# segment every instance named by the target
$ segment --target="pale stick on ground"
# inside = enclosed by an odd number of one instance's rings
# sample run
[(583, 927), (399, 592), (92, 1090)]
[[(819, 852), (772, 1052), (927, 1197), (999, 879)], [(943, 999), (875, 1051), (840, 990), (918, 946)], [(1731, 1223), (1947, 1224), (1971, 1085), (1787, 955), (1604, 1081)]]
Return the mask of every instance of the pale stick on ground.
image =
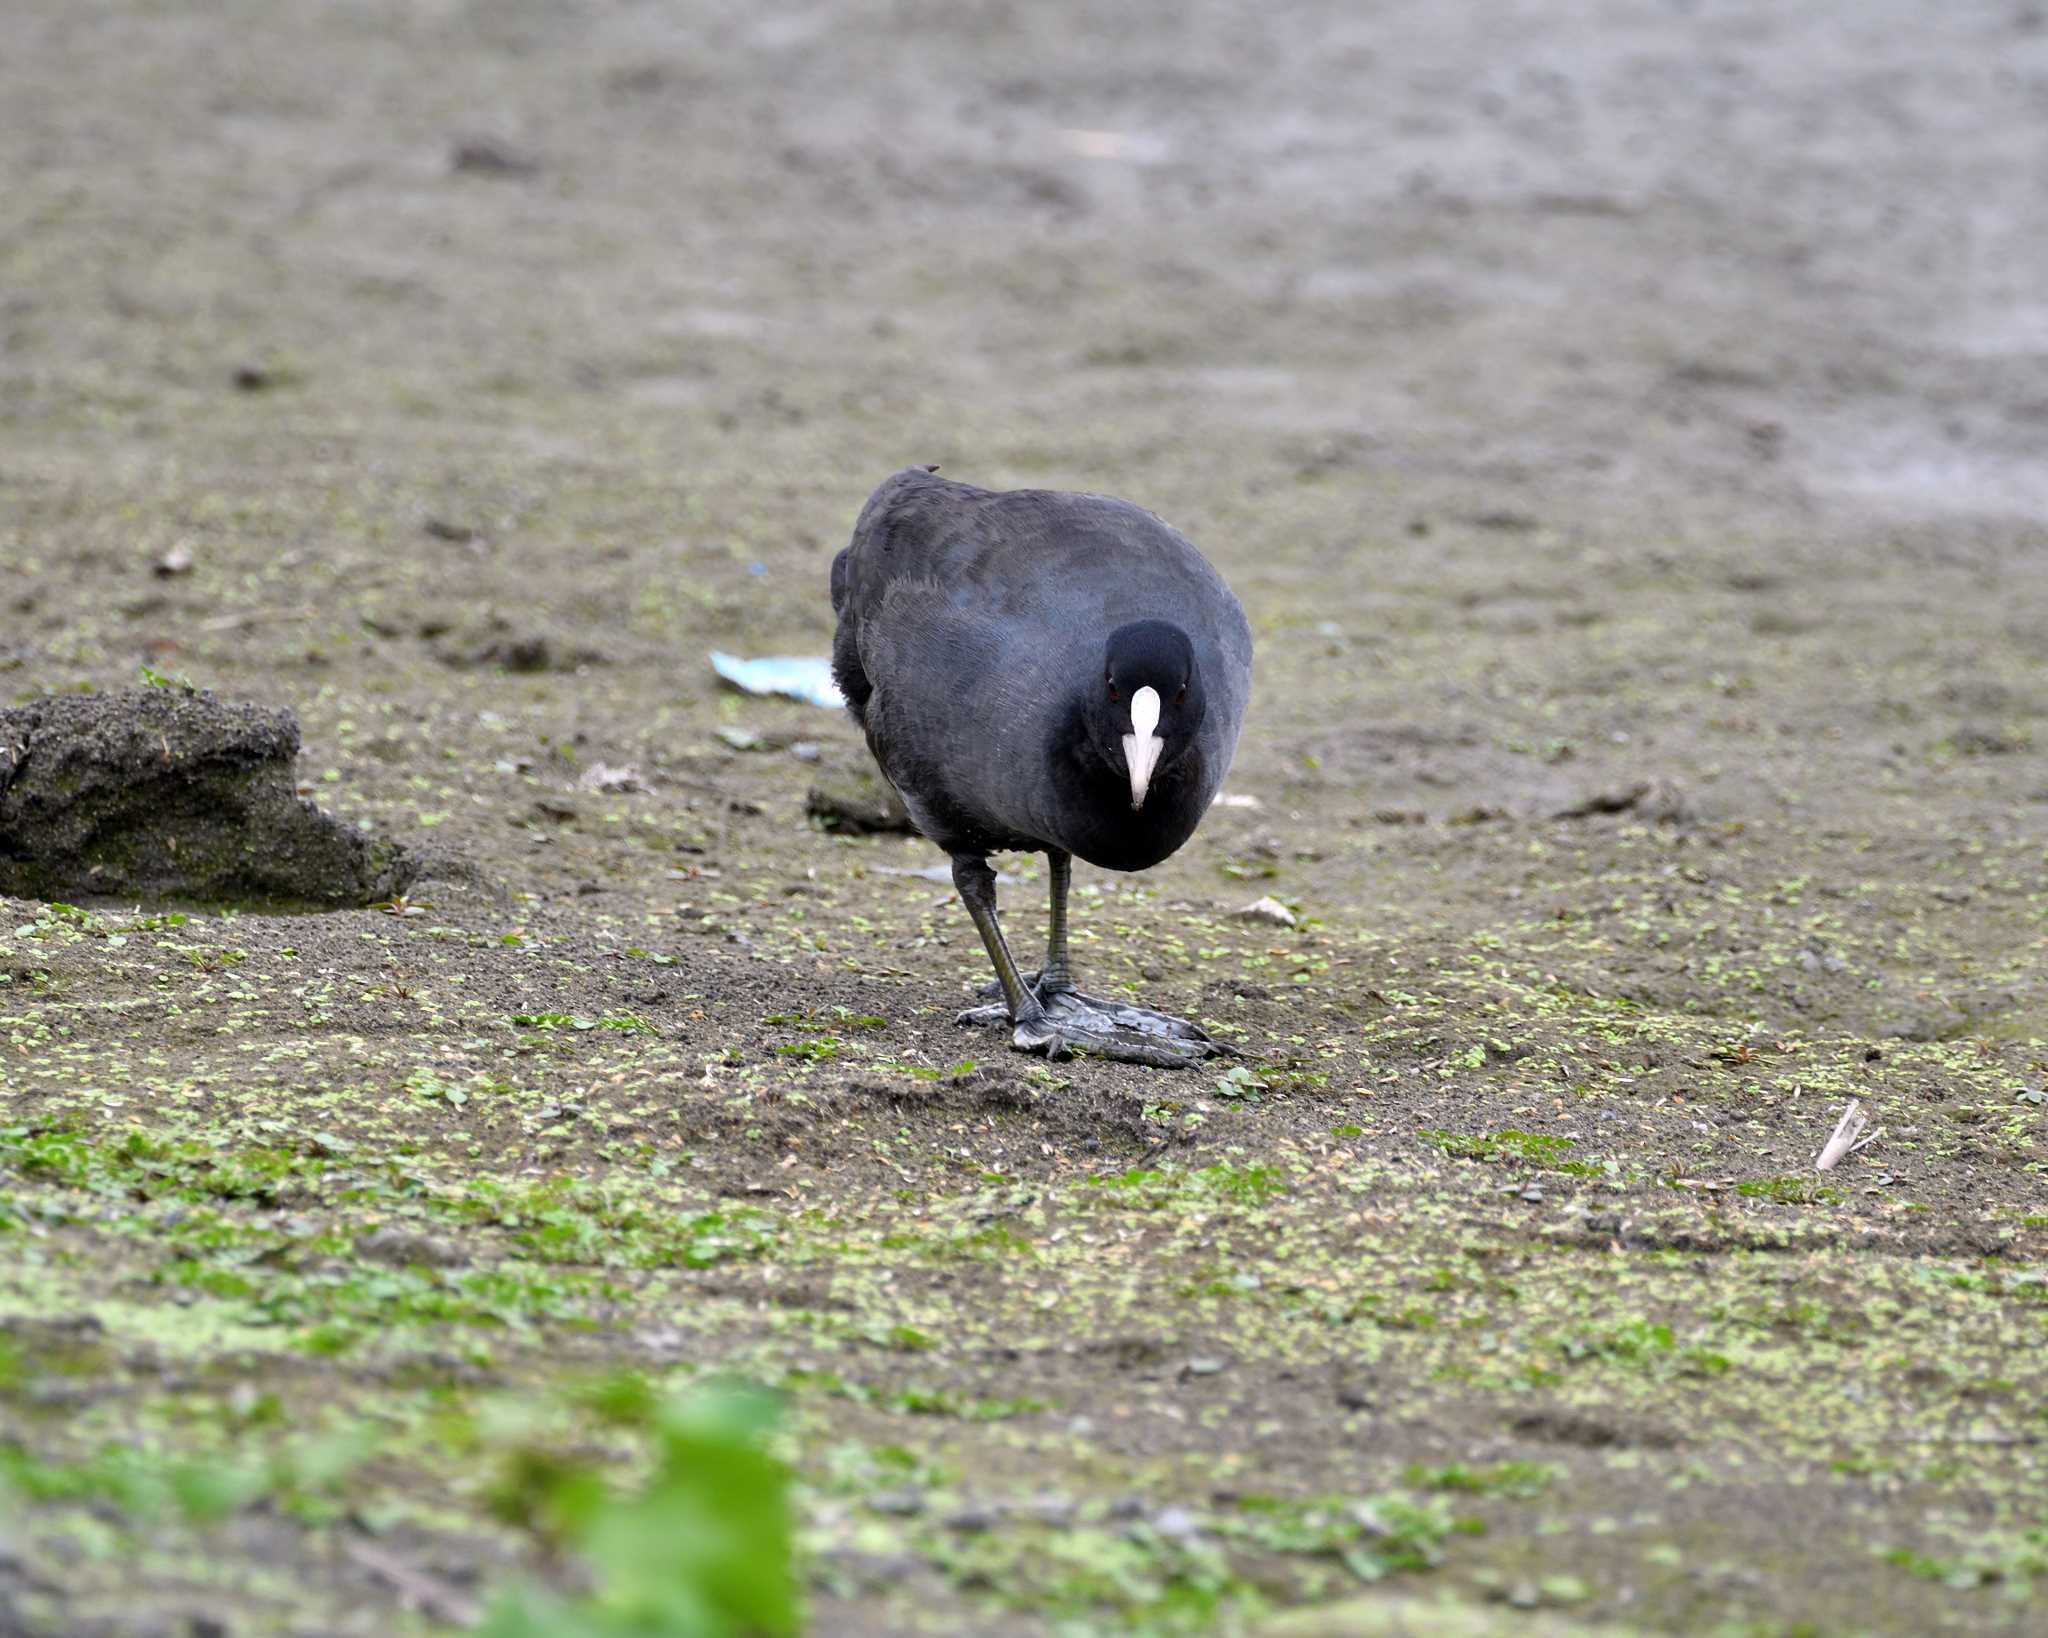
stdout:
[(1821, 1172), (1829, 1171), (1847, 1155), (1867, 1146), (1883, 1135), (1882, 1127), (1861, 1136), (1868, 1122), (1857, 1100), (1852, 1099), (1830, 1138), (1816, 1158), (1815, 1169)]

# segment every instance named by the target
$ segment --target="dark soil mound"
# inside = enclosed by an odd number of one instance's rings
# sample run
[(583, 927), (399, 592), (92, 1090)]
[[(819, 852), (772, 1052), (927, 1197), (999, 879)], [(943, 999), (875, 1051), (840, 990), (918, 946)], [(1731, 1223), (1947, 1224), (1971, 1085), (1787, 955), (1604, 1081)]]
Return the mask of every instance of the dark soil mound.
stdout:
[(879, 834), (917, 835), (916, 827), (897, 792), (869, 769), (853, 768), (829, 772), (812, 785), (806, 797), (806, 812), (828, 829), (854, 835)]
[(52, 697), (0, 712), (0, 894), (51, 899), (103, 895), (258, 900), (315, 906), (357, 905), (392, 896), (410, 882), (414, 870), (396, 844), (373, 842), (298, 796), (292, 771), (300, 740), (297, 719), (288, 709), (225, 703), (206, 693), (143, 689), (118, 695)]

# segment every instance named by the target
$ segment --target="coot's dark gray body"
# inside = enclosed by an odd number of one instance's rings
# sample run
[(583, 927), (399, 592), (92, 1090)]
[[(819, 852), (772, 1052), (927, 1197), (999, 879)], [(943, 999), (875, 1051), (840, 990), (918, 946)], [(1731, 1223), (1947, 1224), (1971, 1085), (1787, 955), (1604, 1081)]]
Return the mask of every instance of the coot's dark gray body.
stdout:
[[(871, 495), (832, 571), (835, 676), (878, 762), (923, 833), (953, 856), (955, 880), (994, 963), (1006, 1005), (962, 1017), (1008, 1016), (1017, 1046), (1059, 1054), (1072, 1044), (1139, 1062), (1178, 1064), (1217, 1049), (1192, 1024), (1081, 995), (1067, 978), (1065, 913), (1070, 854), (1111, 870), (1142, 871), (1169, 856), (1190, 837), (1215, 798), (1235, 750), (1249, 694), (1252, 639), (1241, 607), (1221, 578), (1186, 539), (1152, 513), (1112, 497), (1030, 490), (992, 493), (914, 468), (893, 475)], [(1042, 849), (1051, 860), (1052, 928), (1048, 965), (1031, 980), (1017, 974), (997, 923), (989, 852)]]
[[(1032, 490), (992, 493), (912, 467), (876, 489), (833, 567), (834, 673), (879, 763), (925, 835), (953, 854), (1058, 848), (1104, 868), (1135, 872), (1159, 863), (1187, 841), (1218, 792), (1234, 752), (1249, 693), (1252, 639), (1242, 609), (1222, 579), (1185, 538), (1149, 511), (1111, 497)], [(1105, 640), (1117, 627), (1146, 619), (1176, 624), (1191, 642), (1207, 705), (1190, 746), (1161, 772), (1141, 812), (1132, 813), (1125, 771), (1102, 763), (1075, 720), (1101, 678)]]

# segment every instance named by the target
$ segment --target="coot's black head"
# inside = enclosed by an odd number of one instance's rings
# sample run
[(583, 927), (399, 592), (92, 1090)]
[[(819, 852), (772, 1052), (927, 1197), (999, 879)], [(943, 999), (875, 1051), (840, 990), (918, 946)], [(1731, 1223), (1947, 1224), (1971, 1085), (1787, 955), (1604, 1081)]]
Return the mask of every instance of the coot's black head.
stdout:
[(1111, 633), (1105, 645), (1102, 678), (1087, 713), (1091, 739), (1103, 761), (1128, 773), (1132, 811), (1142, 810), (1152, 785), (1167, 780), (1190, 748), (1206, 713), (1203, 689), (1191, 642), (1182, 628), (1165, 621), (1145, 620), (1124, 624)]

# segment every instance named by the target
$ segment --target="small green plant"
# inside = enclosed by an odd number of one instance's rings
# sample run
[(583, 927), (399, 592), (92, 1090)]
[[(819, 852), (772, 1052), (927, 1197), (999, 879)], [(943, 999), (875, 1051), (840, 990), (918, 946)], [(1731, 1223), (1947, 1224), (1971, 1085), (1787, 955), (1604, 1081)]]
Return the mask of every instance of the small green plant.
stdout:
[(881, 1015), (856, 1013), (847, 1007), (835, 1005), (830, 1009), (831, 1017), (829, 1021), (811, 1012), (785, 1012), (768, 1015), (762, 1021), (764, 1025), (791, 1027), (808, 1032), (825, 1033), (836, 1027), (851, 1030), (874, 1030), (886, 1027), (887, 1020)]
[(559, 1012), (542, 1012), (538, 1013), (521, 1013), (512, 1015), (511, 1022), (517, 1026), (539, 1030), (552, 1030), (571, 1029), (586, 1031), (596, 1027), (596, 1020)]
[(195, 1523), (212, 1523), (266, 1498), (305, 1523), (325, 1524), (341, 1514), (333, 1494), (372, 1453), (375, 1441), (362, 1426), (343, 1426), (286, 1443), (266, 1458), (221, 1455), (175, 1459), (137, 1446), (116, 1444), (77, 1461), (43, 1461), (14, 1445), (0, 1446), (0, 1495), (10, 1491), (30, 1501), (111, 1508), (145, 1522), (177, 1517)]
[(646, 1020), (630, 1014), (608, 1014), (597, 1017), (551, 1011), (511, 1014), (511, 1022), (518, 1027), (543, 1031), (567, 1030), (581, 1032), (605, 1029), (624, 1034), (659, 1034), (657, 1028)]
[(1453, 1533), (1480, 1533), (1484, 1525), (1455, 1518), (1442, 1498), (1413, 1499), (1397, 1492), (1360, 1500), (1337, 1498), (1305, 1503), (1253, 1497), (1242, 1501), (1238, 1515), (1213, 1518), (1210, 1526), (1225, 1540), (1233, 1537), (1270, 1552), (1334, 1558), (1362, 1582), (1375, 1583), (1397, 1572), (1429, 1569), (1441, 1561), (1441, 1543)]
[(16, 926), (12, 935), (19, 939), (56, 940), (75, 943), (89, 937), (104, 939), (110, 946), (117, 947), (127, 944), (126, 934), (112, 932), (95, 914), (62, 902), (50, 902), (36, 906), (35, 920)]
[(429, 1102), (444, 1101), (452, 1107), (459, 1109), (468, 1103), (469, 1093), (465, 1088), (443, 1081), (430, 1069), (422, 1067), (413, 1071), (405, 1080), (406, 1089), (415, 1097)]
[(1226, 878), (1237, 881), (1274, 879), (1278, 874), (1278, 867), (1272, 860), (1241, 855), (1235, 855), (1220, 862), (1219, 870)]
[(1938, 1556), (1903, 1547), (1890, 1549), (1882, 1555), (1885, 1561), (1913, 1575), (1961, 1591), (2004, 1582), (2009, 1590), (2024, 1595), (2034, 1577), (2048, 1573), (2048, 1524), (2013, 1533), (1988, 1533), (1975, 1547), (1951, 1557)]
[(1841, 1200), (1845, 1196), (1842, 1189), (1821, 1184), (1812, 1178), (1800, 1176), (1782, 1176), (1739, 1184), (1736, 1192), (1744, 1197), (1764, 1199), (1781, 1204), (1825, 1204)]
[(574, 1552), (588, 1568), (592, 1590), (573, 1599), (533, 1586), (501, 1595), (478, 1630), (482, 1638), (791, 1638), (801, 1627), (786, 1467), (763, 1447), (778, 1413), (774, 1398), (757, 1388), (731, 1386), (703, 1389), (677, 1400), (661, 1401), (644, 1383), (629, 1377), (594, 1397), (593, 1407), (617, 1423), (646, 1428), (653, 1448), (653, 1470), (637, 1491), (617, 1488), (589, 1463), (534, 1444), (514, 1449), (495, 1500), (501, 1515), (534, 1529), (553, 1545)]
[(1459, 1134), (1440, 1129), (1428, 1129), (1418, 1135), (1434, 1143), (1447, 1157), (1488, 1162), (1518, 1161), (1536, 1166), (1557, 1167), (1577, 1142), (1570, 1138), (1508, 1130), (1490, 1134)]
[(1641, 1319), (1629, 1319), (1609, 1328), (1580, 1327), (1551, 1339), (1552, 1350), (1567, 1363), (1601, 1362), (1630, 1367), (1644, 1367), (1656, 1356), (1670, 1354), (1675, 1344), (1670, 1326)]
[(1472, 1466), (1456, 1463), (1434, 1468), (1411, 1464), (1404, 1475), (1405, 1483), (1417, 1489), (1530, 1499), (1542, 1494), (1556, 1477), (1556, 1470), (1546, 1464), (1524, 1461), (1508, 1461), (1489, 1466)]
[(1208, 1200), (1224, 1199), (1252, 1206), (1287, 1191), (1285, 1177), (1277, 1169), (1265, 1166), (1219, 1164), (1194, 1170), (1134, 1168), (1126, 1172), (1089, 1178), (1088, 1187), (1118, 1206), (1147, 1211)]
[(167, 675), (154, 669), (145, 662), (138, 666), (139, 679), (144, 686), (154, 689), (177, 690), (192, 695), (198, 691), (197, 685), (187, 676), (181, 673)]
[(820, 1062), (839, 1056), (844, 1049), (844, 1044), (832, 1035), (815, 1036), (799, 1042), (781, 1045), (776, 1048), (777, 1055), (801, 1059), (810, 1062)]

